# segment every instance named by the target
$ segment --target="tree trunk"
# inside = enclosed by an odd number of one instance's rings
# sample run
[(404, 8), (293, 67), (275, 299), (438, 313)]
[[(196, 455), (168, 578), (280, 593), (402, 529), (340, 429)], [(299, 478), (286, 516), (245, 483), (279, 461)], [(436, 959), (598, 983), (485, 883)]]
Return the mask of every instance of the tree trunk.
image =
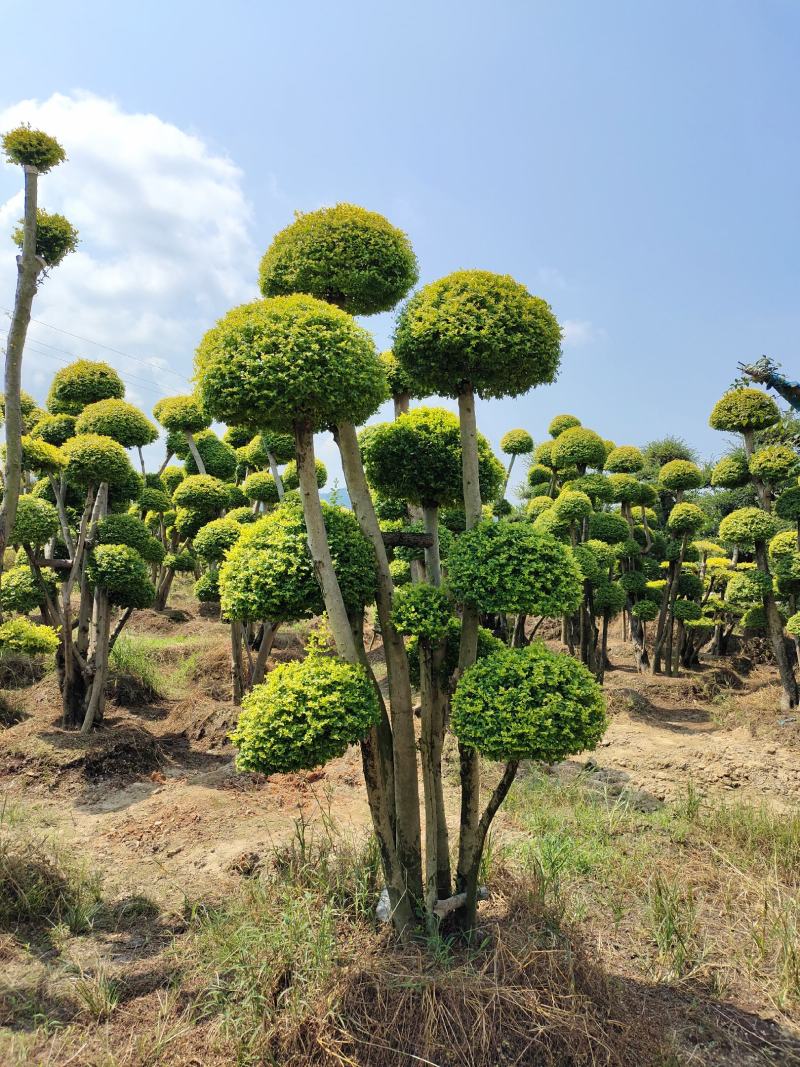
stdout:
[(363, 533), (372, 546), (377, 568), (376, 602), (387, 666), (391, 720), (391, 732), (381, 737), (381, 752), (389, 765), (383, 774), (394, 783), (397, 855), (405, 874), (407, 891), (413, 909), (418, 911), (422, 896), (422, 866), (417, 757), (412, 698), (407, 656), (403, 639), (396, 629), (391, 618), (393, 588), (386, 549), (363, 468), (355, 427), (351, 422), (338, 424), (335, 437), (340, 452), (346, 484), (356, 518)]
[(194, 459), (199, 474), (203, 475), (207, 474), (205, 466), (196, 444), (193, 434), (188, 431), (185, 431), (185, 435), (189, 449)]
[(25, 166), (23, 242), (21, 254), (17, 256), (17, 285), (14, 306), (6, 344), (4, 387), (6, 454), (5, 461), (3, 499), (0, 508), (0, 573), (2, 573), (5, 548), (9, 542), (16, 514), (22, 479), (22, 448), (21, 379), (23, 354), (39, 274), (44, 264), (36, 253), (38, 172), (35, 167)]
[(282, 478), (279, 472), (277, 463), (275, 457), (271, 451), (268, 451), (267, 454), (271, 472), (276, 485), (277, 492), (280, 503), (283, 501), (285, 492)]
[[(766, 617), (767, 629), (775, 658), (783, 691), (781, 703), (782, 710), (789, 710), (798, 706), (798, 688), (794, 672), (788, 657), (782, 622), (776, 603), (774, 595), (770, 590), (763, 598), (763, 605)], [(755, 554), (758, 568), (765, 576), (770, 574), (766, 544), (762, 542), (755, 542)]]
[(261, 636), (261, 641), (254, 664), (249, 686), (251, 689), (264, 681), (267, 662), (273, 646), (275, 637), (280, 624), (279, 622), (273, 623), (265, 619)]

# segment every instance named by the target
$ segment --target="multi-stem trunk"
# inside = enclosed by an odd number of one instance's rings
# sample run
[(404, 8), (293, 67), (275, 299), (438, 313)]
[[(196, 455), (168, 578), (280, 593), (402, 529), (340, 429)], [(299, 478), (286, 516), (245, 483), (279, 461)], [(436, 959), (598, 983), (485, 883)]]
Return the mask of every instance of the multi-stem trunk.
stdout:
[(396, 629), (391, 618), (393, 587), (387, 553), (364, 471), (355, 427), (352, 423), (344, 422), (336, 426), (335, 437), (340, 452), (345, 479), (354, 512), (362, 532), (372, 546), (377, 572), (376, 604), (386, 659), (392, 732), (381, 736), (382, 750), (387, 754), (394, 783), (397, 855), (405, 873), (407, 891), (413, 907), (417, 910), (422, 897), (422, 867), (417, 756), (412, 697), (407, 655), (403, 639)]
[[(796, 678), (788, 656), (782, 621), (777, 606), (774, 594), (771, 589), (763, 596), (763, 605), (766, 618), (766, 625), (775, 658), (782, 687), (781, 707), (784, 711), (798, 707), (798, 688)], [(767, 548), (765, 542), (755, 542), (755, 552), (757, 567), (765, 576), (770, 576)]]
[(17, 258), (17, 284), (14, 305), (6, 345), (4, 385), (6, 455), (5, 459), (3, 500), (0, 506), (0, 573), (2, 572), (4, 552), (15, 520), (22, 479), (22, 449), (21, 378), (23, 353), (39, 276), (43, 266), (42, 260), (36, 255), (38, 170), (34, 167), (25, 166), (23, 241), (21, 254)]
[[(386, 747), (387, 733), (391, 738), (391, 728), (382, 715), (380, 726), (372, 728), (361, 744), (363, 771), (374, 831), (380, 848), (394, 924), (402, 932), (416, 925), (414, 894), (415, 885), (409, 893), (404, 869), (399, 859), (395, 838), (396, 827), (394, 783), (390, 780)], [(331, 557), (317, 485), (312, 427), (305, 421), (297, 421), (294, 427), (297, 469), (311, 560), (323, 597), (331, 630), (339, 655), (348, 662), (355, 664), (361, 661)], [(421, 894), (421, 874), (419, 888)]]

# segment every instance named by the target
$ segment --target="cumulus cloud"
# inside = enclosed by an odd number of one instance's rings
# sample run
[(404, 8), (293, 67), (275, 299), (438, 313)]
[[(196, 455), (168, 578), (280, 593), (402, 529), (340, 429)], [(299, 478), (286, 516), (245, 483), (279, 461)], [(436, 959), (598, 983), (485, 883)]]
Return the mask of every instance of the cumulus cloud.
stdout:
[[(40, 179), (40, 206), (65, 214), (80, 232), (80, 247), (46, 278), (35, 300), (33, 318), (119, 351), (110, 351), (34, 322), (31, 326), (24, 370), (24, 386), (40, 398), (57, 366), (79, 356), (109, 361), (126, 379), (128, 397), (149, 411), (159, 396), (188, 391), (194, 349), (203, 331), (231, 306), (254, 297), (257, 255), (250, 236), (252, 210), (243, 190), (243, 174), (232, 161), (210, 148), (203, 140), (154, 115), (125, 112), (117, 103), (85, 92), (18, 102), (0, 112), (0, 131), (26, 122), (57, 137), (67, 151), (68, 161)], [(16, 279), (13, 247), (3, 241), (23, 212), (20, 168), (0, 166), (0, 308), (11, 309)], [(5, 336), (7, 320), (0, 317), (0, 344)]]
[(590, 344), (604, 335), (604, 331), (594, 326), (592, 322), (584, 320), (566, 320), (562, 323), (563, 335), (563, 343), (565, 347), (577, 348)]

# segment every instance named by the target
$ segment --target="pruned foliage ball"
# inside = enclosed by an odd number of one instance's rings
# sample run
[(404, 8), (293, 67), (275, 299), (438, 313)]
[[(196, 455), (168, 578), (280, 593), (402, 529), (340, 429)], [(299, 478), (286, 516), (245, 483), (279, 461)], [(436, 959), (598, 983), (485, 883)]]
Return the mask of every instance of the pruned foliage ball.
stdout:
[(124, 397), (125, 387), (117, 372), (108, 364), (100, 361), (78, 360), (58, 370), (53, 379), (47, 398), (47, 410), (53, 414), (67, 414), (78, 416), (87, 405), (106, 399)]

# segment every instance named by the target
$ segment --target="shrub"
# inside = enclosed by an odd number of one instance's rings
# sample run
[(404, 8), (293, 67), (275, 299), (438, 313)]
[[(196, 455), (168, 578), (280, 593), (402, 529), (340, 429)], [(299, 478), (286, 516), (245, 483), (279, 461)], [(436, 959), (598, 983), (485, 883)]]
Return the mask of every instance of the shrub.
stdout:
[[(125, 449), (116, 441), (109, 437), (96, 434), (84, 434), (70, 438), (62, 447), (61, 452), (66, 462), (65, 471), (68, 482), (80, 487), (96, 486), (103, 482), (109, 483), (109, 487), (134, 487), (135, 475)], [(131, 497), (138, 496), (138, 491), (129, 493)]]
[(180, 395), (159, 400), (153, 408), (153, 414), (157, 421), (166, 429), (173, 432), (180, 431), (184, 433), (196, 433), (208, 427), (211, 420), (202, 408), (196, 397), (192, 395)]
[(548, 304), (509, 276), (475, 270), (455, 272), (422, 288), (408, 302), (400, 314), (395, 332), (394, 353), (416, 385), (439, 395), (456, 396), (466, 383), (483, 397), (519, 395), (536, 385), (554, 380), (560, 360), (561, 329)]
[(150, 607), (155, 599), (155, 588), (150, 580), (146, 564), (140, 555), (133, 549), (123, 544), (97, 545), (92, 553), (88, 568), (89, 578), (106, 593), (111, 603), (122, 607), (143, 608)]
[(769, 541), (777, 531), (776, 519), (759, 508), (753, 507), (747, 507), (735, 510), (721, 520), (719, 527), (719, 536), (724, 542), (746, 548), (756, 543), (761, 543)]
[(548, 427), (548, 432), (552, 438), (556, 438), (566, 430), (581, 426), (581, 422), (577, 417), (567, 414), (554, 416)]
[(702, 618), (702, 610), (701, 605), (691, 600), (680, 599), (675, 601), (673, 605), (673, 615), (676, 620), (680, 622), (696, 622)]
[[(49, 267), (54, 267), (60, 264), (66, 255), (76, 250), (78, 243), (78, 232), (65, 216), (37, 208), (36, 255)], [(12, 239), (19, 248), (23, 248), (24, 238), (24, 220), (20, 220), (18, 227), (13, 231)]]
[(16, 617), (0, 625), (0, 651), (35, 655), (40, 654), (53, 655), (59, 646), (60, 640), (58, 635), (52, 627), (35, 624), (22, 617)]
[(23, 124), (3, 135), (2, 146), (7, 160), (14, 164), (33, 167), (41, 174), (46, 173), (66, 159), (66, 153), (57, 140), (44, 132)]
[(619, 582), (606, 580), (597, 585), (594, 591), (593, 598), (595, 611), (613, 617), (619, 614), (625, 606), (627, 598), (626, 591)]
[(227, 515), (226, 517), (216, 519), (202, 527), (194, 538), (193, 547), (196, 554), (207, 563), (214, 563), (221, 562), (225, 557), (226, 552), (237, 542), (242, 532), (242, 526)]
[(112, 514), (98, 522), (97, 533), (97, 544), (113, 544), (126, 545), (142, 555), (148, 550), (149, 542), (153, 539), (144, 522), (136, 516), (128, 514)]
[[(592, 472), (571, 479), (562, 485), (563, 490), (584, 492), (589, 497), (593, 504), (597, 502), (610, 502), (613, 498), (613, 488), (611, 479), (598, 472)], [(637, 483), (639, 487), (637, 501), (642, 498), (643, 483)]]
[(201, 575), (194, 585), (194, 595), (200, 603), (215, 603), (220, 601), (219, 572), (215, 569), (210, 569)]
[(780, 421), (780, 412), (774, 400), (762, 391), (750, 388), (740, 388), (728, 392), (714, 406), (709, 421), (711, 427), (720, 431), (746, 433), (764, 429)]
[(237, 769), (267, 774), (288, 772), (314, 768), (344, 754), (348, 746), (363, 738), (378, 721), (379, 707), (375, 690), (363, 667), (312, 652), (303, 660), (279, 664), (269, 674), (265, 684), (256, 686), (243, 700), (241, 713), (231, 739), (238, 750)]
[(540, 463), (534, 463), (527, 469), (527, 482), (529, 487), (533, 488), (548, 484), (551, 479), (552, 473), (551, 469)]
[(162, 472), (161, 477), (167, 492), (172, 495), (186, 476), (185, 469), (175, 466), (167, 466)]
[(76, 417), (68, 414), (42, 414), (32, 427), (30, 437), (42, 440), (52, 446), (58, 447), (75, 434)]
[(711, 485), (715, 487), (728, 488), (736, 488), (748, 483), (750, 479), (750, 473), (746, 455), (742, 452), (738, 451), (720, 459), (713, 469), (711, 476)]
[(528, 523), (482, 522), (458, 538), (448, 556), (448, 572), (450, 589), (458, 602), (475, 604), (482, 612), (521, 612), (553, 617), (574, 609), (581, 600), (580, 572), (569, 549), (551, 537), (537, 533)]
[(614, 561), (614, 554), (612, 549), (603, 542), (595, 540), (589, 540), (575, 546), (572, 551), (580, 572), (583, 579), (595, 585), (608, 581), (611, 567)]
[[(370, 426), (361, 432), (359, 439), (365, 471), (371, 486), (385, 497), (397, 498), (421, 505), (451, 505), (463, 499), (461, 438), (458, 417), (445, 409), (422, 406), (402, 415), (393, 421)], [(493, 454), (487, 439), (478, 433), (479, 480), (482, 501), (494, 500), (502, 487), (505, 475), (503, 467)]]
[[(283, 485), (286, 491), (291, 491), (299, 488), (299, 480), (296, 462), (297, 461), (293, 460), (286, 464), (282, 476)], [(318, 488), (324, 487), (328, 479), (327, 469), (324, 463), (319, 459), (315, 459), (315, 465), (316, 479)]]
[(261, 261), (259, 275), (261, 292), (267, 297), (305, 293), (336, 305), (354, 315), (368, 315), (392, 309), (416, 283), (418, 275), (416, 258), (406, 235), (392, 225), (382, 216), (351, 204), (341, 203), (333, 207), (298, 215), (293, 223), (277, 235)]
[(625, 519), (619, 514), (615, 512), (593, 512), (589, 517), (589, 538), (612, 544), (626, 541), (629, 536), (629, 528)]
[(154, 512), (158, 514), (162, 514), (170, 510), (172, 505), (170, 498), (165, 491), (158, 489), (145, 486), (140, 495), (138, 501), (138, 510), (146, 512)]
[(22, 436), (21, 441), (23, 469), (40, 474), (51, 474), (56, 473), (64, 467), (64, 459), (60, 450), (42, 439), (29, 436)]
[(785, 481), (797, 473), (798, 465), (798, 458), (793, 449), (786, 445), (776, 444), (758, 450), (750, 459), (749, 466), (750, 474), (772, 485)]
[(800, 638), (800, 613), (796, 613), (789, 618), (786, 623), (786, 630), (793, 638)]
[(726, 600), (735, 605), (742, 606), (762, 603), (763, 597), (773, 591), (773, 582), (771, 576), (754, 568), (746, 570), (734, 572), (729, 579), (726, 590)]
[(270, 505), (278, 504), (279, 499), (278, 488), (274, 478), (270, 472), (258, 470), (249, 475), (242, 485), (242, 491), (248, 499)]
[(670, 513), (667, 522), (667, 526), (672, 533), (678, 535), (689, 535), (698, 533), (707, 523), (707, 518), (705, 513), (697, 504), (686, 502), (675, 504)]
[(660, 612), (660, 607), (659, 603), (652, 599), (648, 598), (638, 600), (631, 608), (631, 613), (643, 622), (647, 622), (655, 620), (658, 616)]
[(16, 516), (11, 535), (11, 544), (43, 545), (59, 532), (60, 526), (58, 512), (55, 506), (44, 499), (25, 494), (19, 498)]
[(464, 673), (453, 696), (451, 728), (461, 743), (477, 750), (487, 757), (496, 760), (531, 759), (552, 763), (596, 746), (606, 727), (605, 704), (601, 689), (587, 668), (568, 655), (553, 653), (538, 642), (525, 648), (503, 650), (477, 662)]
[(701, 487), (704, 481), (702, 473), (697, 465), (689, 461), (677, 459), (666, 464), (659, 470), (659, 482), (665, 489), (675, 492), (685, 491)]
[(196, 562), (195, 556), (187, 549), (179, 551), (165, 554), (163, 563), (165, 567), (170, 569), (177, 573), (190, 573), (194, 571)]
[(173, 494), (173, 502), (179, 508), (187, 509), (205, 515), (210, 518), (226, 507), (227, 501), (227, 488), (220, 480), (209, 475), (197, 475), (188, 476), (178, 484)]
[(117, 441), (125, 448), (142, 447), (155, 441), (159, 432), (146, 416), (133, 405), (122, 399), (112, 398), (87, 405), (77, 419), (74, 430), (78, 434), (92, 433), (112, 438)]
[[(226, 480), (232, 477), (236, 471), (237, 465), (237, 455), (235, 450), (217, 437), (211, 429), (198, 432), (195, 438), (195, 445), (204, 465), (206, 473), (221, 480)], [(199, 470), (193, 454), (189, 451), (185, 459), (185, 469), (187, 474), (197, 474)]]
[(563, 490), (553, 504), (553, 511), (559, 521), (567, 524), (580, 523), (583, 519), (588, 518), (592, 511), (592, 504), (590, 499), (585, 493), (574, 490)]
[(641, 471), (644, 465), (644, 458), (640, 450), (633, 446), (619, 446), (608, 453), (605, 462), (605, 468), (611, 472), (621, 474), (633, 474)]
[(312, 429), (320, 430), (343, 421), (364, 422), (386, 397), (386, 382), (371, 336), (341, 310), (307, 295), (278, 296), (235, 308), (206, 333), (196, 353), (196, 369), (203, 401), (213, 415), (227, 422), (251, 422), (284, 432), (293, 430), (295, 422), (309, 423)]
[(785, 521), (800, 522), (800, 486), (794, 486), (785, 489), (775, 501), (775, 513), (777, 517)]
[(78, 360), (58, 370), (53, 379), (47, 398), (47, 409), (52, 414), (67, 414), (78, 416), (86, 406), (105, 399), (124, 397), (125, 387), (117, 372), (107, 363), (96, 361)]
[(4, 612), (15, 612), (25, 616), (38, 607), (45, 599), (46, 587), (53, 595), (55, 592), (55, 581), (44, 576), (41, 582), (30, 568), (22, 564), (3, 572), (0, 578), (0, 606)]
[(448, 598), (442, 590), (431, 585), (421, 583), (407, 586), (396, 592), (393, 599), (392, 620), (399, 633), (436, 642), (446, 635), (452, 612)]
[(527, 454), (533, 452), (533, 440), (530, 434), (524, 429), (513, 429), (506, 432), (500, 440), (500, 449), (504, 454), (513, 456)]
[(554, 441), (552, 448), (552, 460), (555, 467), (560, 470), (572, 467), (583, 469), (589, 467), (602, 470), (606, 456), (606, 447), (602, 438), (594, 432), (581, 426), (577, 426), (562, 431)]
[(554, 501), (550, 496), (540, 495), (532, 498), (528, 503), (526, 509), (527, 515), (534, 521), (542, 512), (552, 508)]

